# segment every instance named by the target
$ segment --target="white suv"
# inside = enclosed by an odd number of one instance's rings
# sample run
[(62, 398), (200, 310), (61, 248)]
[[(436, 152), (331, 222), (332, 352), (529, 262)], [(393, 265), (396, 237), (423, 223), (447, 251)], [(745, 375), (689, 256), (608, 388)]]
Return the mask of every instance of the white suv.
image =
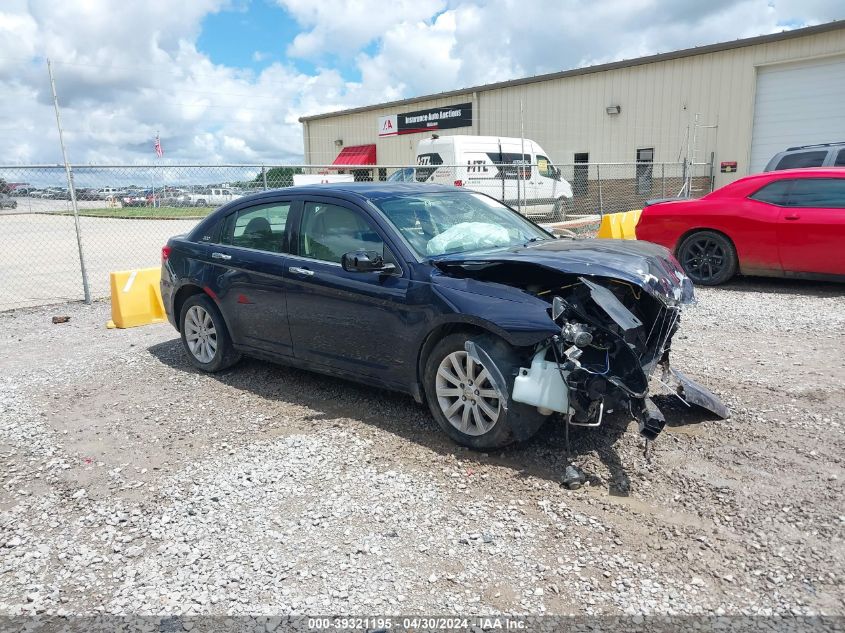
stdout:
[(764, 170), (766, 172), (785, 169), (815, 167), (845, 167), (845, 142), (820, 144), (792, 147), (775, 155), (769, 162)]

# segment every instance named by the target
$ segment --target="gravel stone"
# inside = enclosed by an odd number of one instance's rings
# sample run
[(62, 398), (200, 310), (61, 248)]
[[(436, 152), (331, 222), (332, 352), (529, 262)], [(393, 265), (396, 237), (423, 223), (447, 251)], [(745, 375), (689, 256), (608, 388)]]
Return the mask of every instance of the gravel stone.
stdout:
[[(444, 437), (425, 408), (405, 396), (249, 359), (221, 375), (204, 375), (189, 366), (176, 332), (167, 325), (107, 331), (108, 304), (74, 305), (0, 313), (0, 614), (128, 614), (174, 616), (174, 630), (202, 630), (195, 617), (253, 615), (256, 631), (283, 630), (288, 614), (462, 614), (539, 613), (590, 615), (843, 615), (845, 428), (845, 301), (841, 286), (754, 279), (715, 289), (698, 289), (699, 304), (686, 311), (672, 350), (673, 364), (717, 393), (733, 409), (731, 420), (715, 420), (668, 394), (655, 397), (670, 422), (646, 456), (634, 422), (621, 412), (607, 414), (602, 428), (572, 431), (572, 464), (586, 475), (583, 487), (570, 491), (560, 484), (567, 467), (562, 427), (550, 422), (529, 442), (489, 454), (463, 450)], [(57, 311), (72, 318), (59, 328), (49, 322)]]

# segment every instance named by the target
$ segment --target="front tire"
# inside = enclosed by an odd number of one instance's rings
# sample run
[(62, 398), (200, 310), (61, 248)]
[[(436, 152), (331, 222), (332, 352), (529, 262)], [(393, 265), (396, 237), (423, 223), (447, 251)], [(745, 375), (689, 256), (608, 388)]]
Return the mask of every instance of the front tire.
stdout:
[[(539, 414), (534, 407), (514, 402), (510, 398), (516, 369), (521, 365), (514, 349), (503, 340), (493, 335), (474, 335), (459, 332), (445, 337), (434, 346), (426, 361), (424, 373), (424, 387), (427, 403), (437, 423), (450, 438), (460, 445), (479, 450), (499, 448), (518, 440), (526, 440), (540, 428), (547, 418)], [(465, 350), (465, 342), (472, 340), (489, 355), (506, 382), (506, 408), (501, 401), (490, 379), (490, 369), (472, 360)]]
[(560, 222), (566, 220), (567, 216), (571, 214), (574, 207), (572, 198), (561, 197), (556, 199), (554, 205), (551, 219), (556, 222)]
[(197, 294), (189, 297), (183, 305), (180, 314), (180, 328), (182, 343), (192, 364), (203, 371), (210, 372), (217, 372), (232, 366), (240, 360), (240, 354), (234, 349), (225, 323), (219, 310), (210, 298), (204, 294)]
[(695, 284), (707, 286), (714, 286), (727, 282), (735, 275), (738, 267), (738, 260), (736, 250), (732, 242), (723, 234), (706, 230), (696, 232), (686, 237), (678, 249), (678, 259), (686, 273)]

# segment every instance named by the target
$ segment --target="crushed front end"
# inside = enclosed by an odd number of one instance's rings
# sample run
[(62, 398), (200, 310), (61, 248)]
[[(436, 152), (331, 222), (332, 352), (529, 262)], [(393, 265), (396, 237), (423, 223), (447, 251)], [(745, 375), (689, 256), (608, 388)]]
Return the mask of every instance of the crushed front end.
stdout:
[[(728, 409), (710, 392), (669, 366), (670, 343), (678, 328), (683, 307), (694, 301), (692, 285), (675, 262), (667, 261), (674, 268), (661, 277), (644, 278), (642, 286), (614, 278), (577, 276), (564, 285), (537, 293), (550, 301), (550, 316), (560, 328), (560, 333), (537, 345), (530, 367), (521, 367), (514, 385), (513, 400), (536, 406), (545, 413), (556, 411), (568, 416), (568, 423), (585, 426), (599, 426), (605, 413), (626, 408), (638, 421), (641, 434), (648, 439), (655, 439), (665, 426), (665, 417), (649, 396), (649, 383), (652, 378), (674, 388), (675, 394), (687, 403), (702, 406), (722, 417), (729, 417)], [(659, 282), (648, 287), (647, 281)]]
[[(511, 394), (514, 401), (538, 407), (542, 414), (562, 413), (570, 424), (600, 426), (604, 413), (627, 408), (639, 422), (641, 434), (653, 440), (665, 426), (664, 416), (649, 396), (649, 384), (652, 380), (668, 387), (687, 404), (701, 406), (724, 418), (730, 414), (716, 396), (669, 366), (670, 347), (684, 307), (694, 302), (693, 285), (671, 253), (662, 246), (642, 241), (557, 239), (503, 250), (445, 256), (433, 262), (446, 277), (518, 288), (532, 299), (525, 303), (525, 321), (539, 332), (541, 325), (537, 309), (544, 309), (542, 335), (524, 354), (525, 365), (519, 367)], [(499, 319), (501, 328), (515, 330), (514, 319)], [(490, 305), (492, 319), (498, 306)]]

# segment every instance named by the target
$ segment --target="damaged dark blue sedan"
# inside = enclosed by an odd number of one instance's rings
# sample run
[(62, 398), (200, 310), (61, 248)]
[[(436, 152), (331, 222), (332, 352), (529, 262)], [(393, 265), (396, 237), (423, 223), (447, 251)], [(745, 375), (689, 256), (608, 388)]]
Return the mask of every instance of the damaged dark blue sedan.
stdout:
[(557, 238), (501, 203), (480, 193), (433, 185), (352, 183), (288, 188), (240, 198), (208, 216), (189, 234), (172, 238), (163, 249), (161, 290), (169, 320), (179, 331), (192, 364), (210, 373), (231, 367), (245, 354), (407, 393), (428, 405), (441, 428), (457, 443), (485, 450), (528, 438), (550, 417), (558, 413), (566, 424), (599, 426), (606, 411), (629, 409), (645, 438), (654, 439), (666, 422), (649, 396), (649, 381), (655, 374), (682, 399), (726, 417), (728, 412), (713, 394), (669, 366), (669, 349), (683, 306), (693, 301), (693, 286), (669, 251), (651, 243)]

